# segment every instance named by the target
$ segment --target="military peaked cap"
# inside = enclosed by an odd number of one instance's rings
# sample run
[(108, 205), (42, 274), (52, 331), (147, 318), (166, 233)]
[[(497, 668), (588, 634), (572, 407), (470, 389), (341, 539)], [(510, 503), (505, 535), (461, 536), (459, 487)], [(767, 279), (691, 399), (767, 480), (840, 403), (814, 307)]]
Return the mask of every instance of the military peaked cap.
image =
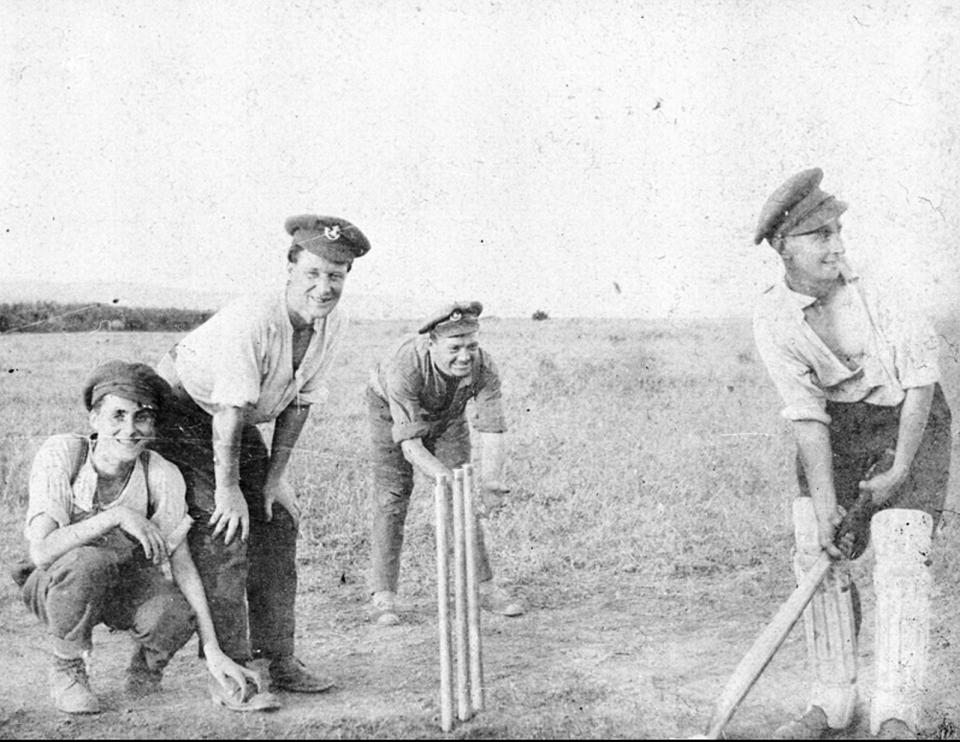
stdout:
[(454, 302), (445, 306), (432, 315), (419, 329), (420, 334), (432, 332), (441, 337), (449, 337), (471, 333), (479, 330), (479, 323), (478, 318), (483, 308), (481, 303), (476, 301), (468, 302)]
[(847, 209), (847, 204), (826, 193), (819, 188), (824, 172), (819, 168), (810, 168), (792, 176), (771, 195), (763, 206), (754, 237), (755, 244), (759, 244), (765, 239), (771, 242), (773, 238), (811, 233), (841, 215)]
[(285, 229), (293, 238), (293, 245), (297, 245), (318, 256), (339, 263), (346, 263), (364, 255), (370, 250), (370, 243), (362, 232), (350, 222), (342, 218), (307, 214), (289, 217), (284, 224)]

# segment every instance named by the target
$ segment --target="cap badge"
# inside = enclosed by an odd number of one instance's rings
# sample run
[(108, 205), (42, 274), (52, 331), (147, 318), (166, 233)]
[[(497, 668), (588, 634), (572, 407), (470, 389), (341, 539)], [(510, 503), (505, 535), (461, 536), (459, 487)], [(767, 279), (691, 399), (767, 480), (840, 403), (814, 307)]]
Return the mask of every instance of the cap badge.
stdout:
[(324, 229), (324, 235), (327, 240), (331, 241), (335, 241), (340, 238), (341, 234), (340, 225), (335, 224), (331, 226), (326, 226)]

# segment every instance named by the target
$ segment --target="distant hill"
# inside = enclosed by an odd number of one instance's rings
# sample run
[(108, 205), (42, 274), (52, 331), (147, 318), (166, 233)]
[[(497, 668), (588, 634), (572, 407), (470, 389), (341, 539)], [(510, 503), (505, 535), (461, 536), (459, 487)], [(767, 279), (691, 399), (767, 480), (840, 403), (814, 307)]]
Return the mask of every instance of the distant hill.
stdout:
[[(203, 291), (133, 282), (78, 282), (60, 283), (36, 281), (0, 281), (0, 304), (43, 301), (64, 304), (92, 305), (97, 304), (131, 308), (170, 308), (195, 311), (216, 311), (240, 292)], [(425, 317), (437, 308), (436, 297), (417, 295), (402, 296), (391, 294), (358, 292), (347, 288), (342, 299), (342, 305), (352, 318), (376, 320), (387, 319), (417, 319)], [(912, 294), (904, 287), (888, 281), (880, 284), (896, 296), (906, 293), (911, 300), (918, 301), (930, 315), (938, 320), (948, 319), (960, 315), (957, 299), (950, 293), (942, 291), (929, 291), (922, 295)], [(702, 314), (666, 312), (667, 319), (689, 318), (750, 317), (752, 310), (752, 296), (749, 301), (726, 311), (708, 302), (703, 305), (712, 312)], [(611, 300), (600, 313), (587, 313), (581, 316), (632, 317), (656, 318), (662, 314), (631, 310), (625, 298), (618, 295), (614, 299), (624, 299), (619, 307)], [(530, 317), (530, 312), (498, 312), (488, 304), (487, 311), (501, 317)], [(573, 316), (547, 306), (533, 308), (547, 311), (550, 317), (560, 318)], [(263, 290), (269, 290), (269, 284), (263, 284)]]
[(132, 307), (110, 303), (61, 303), (44, 300), (6, 303), (0, 301), (0, 334), (21, 333), (118, 331), (187, 331), (199, 325), (212, 315), (212, 310), (197, 310), (169, 307)]
[(52, 301), (64, 304), (110, 304), (128, 307), (175, 308), (195, 310), (216, 310), (232, 298), (231, 294), (223, 292), (203, 292), (164, 286), (127, 282), (84, 282), (60, 283), (33, 281), (17, 282), (0, 282), (0, 303), (10, 303), (30, 301)]
[[(229, 292), (199, 291), (167, 286), (128, 282), (81, 282), (61, 283), (34, 281), (0, 282), (0, 304), (42, 301), (73, 305), (91, 305), (96, 304), (135, 308), (172, 308), (199, 311), (215, 311), (239, 294)], [(419, 318), (433, 309), (424, 302), (415, 302), (403, 297), (352, 292), (347, 290), (341, 302), (352, 317), (359, 319), (400, 319)]]

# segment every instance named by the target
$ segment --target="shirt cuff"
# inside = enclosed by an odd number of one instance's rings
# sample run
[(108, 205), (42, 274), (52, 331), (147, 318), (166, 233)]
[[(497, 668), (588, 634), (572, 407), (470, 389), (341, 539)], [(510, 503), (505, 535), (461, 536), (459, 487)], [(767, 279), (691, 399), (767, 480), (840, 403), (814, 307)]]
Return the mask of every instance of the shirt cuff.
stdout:
[(327, 387), (323, 386), (308, 391), (301, 389), (298, 395), (294, 398), (294, 402), (298, 402), (300, 406), (321, 406), (326, 403), (329, 398), (329, 391)]
[(215, 383), (210, 393), (209, 404), (215, 408), (224, 407), (234, 407), (243, 408), (256, 405), (259, 397), (259, 389), (254, 389), (242, 381), (223, 380)]
[(938, 368), (929, 366), (911, 370), (903, 374), (901, 380), (901, 385), (904, 389), (921, 387), (931, 385), (940, 381), (940, 374)]
[(429, 434), (431, 427), (428, 423), (420, 421), (401, 423), (394, 424), (392, 431), (392, 436), (395, 443), (399, 443), (405, 440), (409, 440), (418, 438), (422, 438)]
[(810, 420), (822, 422), (826, 425), (830, 424), (832, 419), (825, 410), (815, 406), (787, 406), (781, 412), (781, 416), (786, 419), (793, 422)]

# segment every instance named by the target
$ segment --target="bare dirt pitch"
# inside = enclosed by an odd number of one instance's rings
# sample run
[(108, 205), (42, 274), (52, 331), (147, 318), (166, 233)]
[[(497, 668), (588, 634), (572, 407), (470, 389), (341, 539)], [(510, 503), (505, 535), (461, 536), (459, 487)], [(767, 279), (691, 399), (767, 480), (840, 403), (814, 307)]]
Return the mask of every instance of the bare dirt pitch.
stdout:
[[(623, 574), (592, 600), (564, 606), (563, 596), (528, 595), (532, 608), (525, 617), (510, 619), (483, 614), (487, 710), (452, 732), (453, 738), (679, 738), (704, 731), (712, 705), (728, 676), (764, 623), (754, 608), (761, 603), (768, 618), (775, 606), (761, 587), (777, 577), (763, 569), (726, 578), (688, 577), (649, 585)], [(410, 604), (405, 625), (381, 629), (367, 623), (359, 585), (317, 586), (317, 570), (305, 569), (299, 607), (300, 656), (337, 678), (337, 688), (321, 696), (285, 694), (285, 708), (271, 714), (239, 715), (211, 705), (206, 694), (207, 671), (195, 655), (195, 640), (175, 659), (165, 676), (163, 692), (153, 700), (133, 700), (123, 695), (122, 674), (131, 646), (129, 637), (97, 628), (92, 680), (105, 708), (99, 716), (71, 717), (54, 711), (47, 695), (45, 639), (37, 622), (16, 602), (13, 585), (3, 585), (1, 619), (5, 632), (0, 654), (0, 736), (7, 738), (413, 738), (441, 736), (437, 718), (438, 661), (434, 602), (426, 596)], [(729, 738), (761, 739), (801, 705), (804, 652), (798, 626), (726, 728)], [(931, 669), (923, 732), (928, 738), (956, 738), (958, 713), (957, 650), (960, 640), (956, 616), (936, 615), (931, 640)], [(865, 692), (871, 686), (872, 601), (869, 594), (861, 655)], [(866, 702), (862, 700), (858, 727), (837, 739), (866, 738)], [(775, 597), (786, 597), (788, 586), (781, 583)]]

